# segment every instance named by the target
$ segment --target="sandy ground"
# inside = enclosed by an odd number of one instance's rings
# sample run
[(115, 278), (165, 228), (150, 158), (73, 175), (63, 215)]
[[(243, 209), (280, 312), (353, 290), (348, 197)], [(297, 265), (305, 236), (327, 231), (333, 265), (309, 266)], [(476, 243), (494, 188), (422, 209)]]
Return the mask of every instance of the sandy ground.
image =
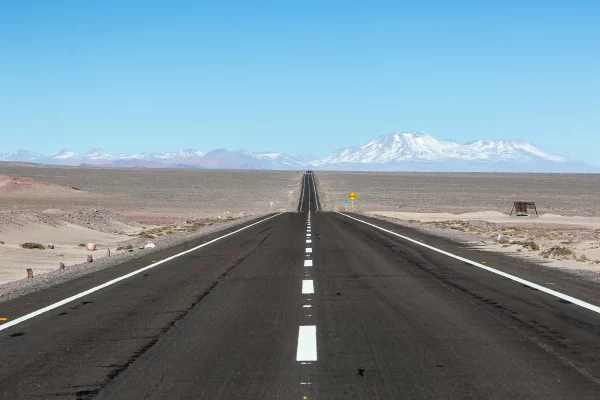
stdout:
[(327, 210), (341, 210), (345, 208), (344, 201), (351, 190), (358, 194), (354, 206), (357, 211), (382, 211), (470, 213), (468, 212), (491, 211), (509, 214), (514, 201), (534, 201), (540, 213), (549, 213), (568, 216), (600, 217), (600, 174), (519, 174), (497, 173), (424, 173), (318, 172), (315, 179), (319, 188), (321, 204)]
[[(26, 278), (26, 268), (32, 268), (35, 276), (57, 270), (61, 262), (69, 268), (80, 268), (88, 254), (93, 254), (95, 262), (106, 256), (109, 248), (114, 256), (117, 248), (132, 245), (136, 254), (139, 246), (151, 242), (158, 244), (173, 243), (203, 231), (271, 212), (270, 202), (274, 202), (272, 211), (295, 211), (301, 187), (301, 172), (258, 171), (150, 170), (124, 170), (0, 164), (0, 284)], [(20, 245), (29, 242), (42, 244), (46, 249), (24, 249)], [(79, 244), (97, 244), (97, 250), (91, 253)], [(47, 248), (51, 242), (55, 249)]]
[(600, 273), (600, 218), (590, 217), (569, 217), (557, 215), (543, 215), (539, 218), (533, 217), (512, 217), (496, 212), (483, 212), (459, 214), (372, 211), (365, 214), (395, 221), (401, 221), (406, 225), (464, 242), (483, 250), (506, 253), (516, 257), (521, 257), (547, 266), (572, 270), (582, 270)]
[[(88, 254), (95, 256), (106, 253), (107, 249), (111, 248), (115, 250), (116, 244), (131, 238), (124, 235), (118, 235), (96, 231), (76, 225), (66, 223), (60, 226), (51, 226), (39, 224), (32, 224), (22, 228), (8, 229), (0, 233), (0, 237), (4, 244), (0, 246), (0, 259), (2, 260), (0, 268), (0, 284), (2, 284), (27, 277), (26, 268), (32, 268), (35, 274), (40, 274), (55, 270), (62, 261), (67, 267), (85, 262)], [(19, 246), (27, 242), (42, 243), (46, 248), (51, 239), (54, 249), (24, 249)], [(79, 242), (86, 245), (91, 242), (97, 244), (98, 248), (93, 252), (87, 251), (86, 247), (80, 247)]]

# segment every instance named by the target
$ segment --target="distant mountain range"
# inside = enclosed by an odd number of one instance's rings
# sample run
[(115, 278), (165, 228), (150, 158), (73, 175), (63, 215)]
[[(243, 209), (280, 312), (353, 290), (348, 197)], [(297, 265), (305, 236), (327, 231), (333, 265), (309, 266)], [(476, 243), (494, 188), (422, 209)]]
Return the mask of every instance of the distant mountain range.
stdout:
[(254, 153), (243, 150), (232, 151), (219, 149), (205, 153), (194, 148), (173, 152), (147, 152), (132, 154), (110, 154), (100, 149), (92, 149), (82, 154), (64, 149), (45, 155), (23, 149), (8, 153), (0, 153), (0, 161), (13, 161), (60, 165), (135, 168), (199, 168), (222, 169), (265, 169), (294, 170), (307, 168), (329, 170), (381, 171), (505, 172), (600, 172), (598, 167), (548, 152), (530, 143), (520, 140), (477, 141), (461, 144), (450, 140), (440, 141), (427, 134), (419, 132), (402, 132), (383, 135), (376, 139), (359, 147), (342, 148), (321, 159), (308, 155), (291, 156), (285, 153), (274, 152)]

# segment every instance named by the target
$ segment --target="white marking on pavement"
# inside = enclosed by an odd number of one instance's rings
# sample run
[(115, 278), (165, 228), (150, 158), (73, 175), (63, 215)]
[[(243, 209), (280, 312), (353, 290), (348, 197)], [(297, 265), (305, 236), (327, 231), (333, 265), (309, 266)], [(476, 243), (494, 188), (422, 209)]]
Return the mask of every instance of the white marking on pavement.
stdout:
[(303, 280), (302, 283), (302, 294), (314, 294), (314, 289), (313, 280)]
[(316, 325), (311, 325), (307, 326), (300, 326), (299, 329), (298, 339), (297, 356), (297, 361), (317, 361), (317, 350), (316, 329)]
[(306, 253), (312, 253), (312, 248), (306, 248)]
[(311, 237), (311, 235), (312, 234), (308, 233), (307, 232), (306, 237)]
[(215, 242), (235, 234), (263, 222), (281, 215), (283, 213), (279, 213), (275, 215), (256, 222), (214, 239), (195, 247), (151, 264), (147, 266), (127, 274), (109, 281), (80, 293), (57, 302), (13, 320), (4, 324), (0, 325), (0, 331), (11, 327), (69, 303), (73, 301), (110, 286), (116, 283), (136, 275), (186, 254), (190, 253)]
[(365, 221), (337, 212), (339, 214), (375, 228), (391, 234), (418, 245), (429, 249), (439, 253), (464, 262), (471, 265), (488, 271), (536, 289), (543, 292), (578, 305), (591, 311), (598, 313), (600, 313), (600, 307), (592, 304), (534, 283), (518, 277), (465, 258), (445, 251), (391, 231)]
[(302, 188), (302, 193), (300, 206), (300, 210), (302, 213), (303, 209), (303, 201), (305, 189), (306, 174), (305, 173), (303, 177)]
[(305, 260), (304, 262), (304, 266), (307, 267), (312, 267), (313, 265), (313, 261), (311, 260)]
[[(311, 204), (310, 198), (311, 196), (311, 192), (310, 183), (308, 183), (308, 195), (309, 211), (308, 218), (310, 221)], [(310, 178), (307, 180), (310, 181)]]
[(309, 305), (303, 305), (303, 308), (310, 308), (313, 306)]
[(312, 240), (308, 239), (309, 240), (306, 240), (307, 245), (308, 244), (312, 243)]
[(311, 177), (313, 184), (314, 191), (315, 195), (316, 211), (320, 211), (319, 210), (317, 195), (316, 186), (315, 184), (314, 175), (311, 174)]

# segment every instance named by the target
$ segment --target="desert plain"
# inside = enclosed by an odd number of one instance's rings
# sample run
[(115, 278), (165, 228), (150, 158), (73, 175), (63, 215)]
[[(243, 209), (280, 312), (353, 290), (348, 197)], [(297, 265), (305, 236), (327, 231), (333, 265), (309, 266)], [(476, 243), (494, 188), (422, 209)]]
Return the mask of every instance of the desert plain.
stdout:
[[(87, 255), (92, 254), (96, 264), (110, 266), (148, 251), (140, 248), (151, 243), (163, 248), (200, 235), (273, 212), (296, 211), (300, 195), (302, 171), (166, 169), (114, 169), (65, 167), (30, 164), (0, 163), (0, 285), (26, 278), (26, 268), (32, 268), (36, 277), (49, 272), (56, 275), (60, 263), (65, 264), (66, 270), (85, 269)], [(317, 170), (315, 176), (322, 210), (343, 212), (348, 192), (355, 191), (354, 211), (450, 238), (485, 250), (502, 252), (549, 266), (593, 273), (596, 280), (600, 273), (600, 175), (582, 174), (551, 174), (322, 172)], [(508, 215), (514, 201), (535, 201), (540, 216), (518, 217)], [(40, 243), (45, 249), (27, 249), (20, 247), (25, 243)], [(96, 250), (89, 252), (87, 243), (96, 244)], [(109, 249), (111, 262), (107, 262)]]

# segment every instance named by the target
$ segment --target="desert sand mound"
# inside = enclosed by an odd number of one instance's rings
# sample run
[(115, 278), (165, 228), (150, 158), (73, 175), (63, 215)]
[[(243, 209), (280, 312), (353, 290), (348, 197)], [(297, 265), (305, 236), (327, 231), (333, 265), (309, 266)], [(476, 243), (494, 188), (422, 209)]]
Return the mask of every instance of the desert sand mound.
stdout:
[(86, 192), (71, 186), (53, 184), (32, 178), (20, 177), (13, 177), (5, 175), (0, 175), (0, 197), (42, 196), (59, 197), (68, 197), (81, 196), (87, 194)]

